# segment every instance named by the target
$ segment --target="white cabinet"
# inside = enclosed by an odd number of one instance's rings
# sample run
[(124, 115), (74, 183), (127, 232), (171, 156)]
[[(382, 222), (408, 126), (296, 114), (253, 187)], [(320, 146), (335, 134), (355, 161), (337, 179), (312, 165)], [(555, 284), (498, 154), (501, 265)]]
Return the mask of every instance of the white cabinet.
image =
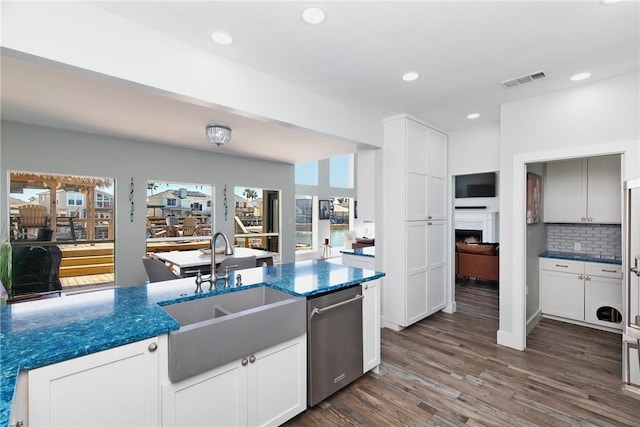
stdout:
[(14, 427), (29, 426), (28, 409), (28, 373), (24, 371), (19, 373), (14, 394), (10, 417), (9, 426)]
[(372, 369), (377, 368), (380, 363), (380, 280), (374, 280), (362, 283), (363, 297), (364, 295), (362, 310), (363, 308), (363, 373)]
[(584, 268), (584, 262), (563, 260), (549, 259), (542, 258), (540, 261), (540, 308), (543, 313), (580, 321), (584, 321), (584, 280), (583, 276)]
[(408, 116), (403, 115), (386, 119), (384, 123), (384, 147), (382, 151), (384, 175), (382, 180), (385, 196), (381, 246), (382, 271), (386, 273), (383, 297), (384, 325), (392, 327), (406, 327), (443, 308), (446, 304), (447, 196), (447, 136)]
[(29, 371), (28, 376), (29, 425), (78, 426), (98, 425), (121, 426), (157, 426), (159, 422), (159, 360), (157, 348), (165, 344), (166, 336), (141, 341), (73, 359)]
[(166, 426), (235, 426), (276, 425), (281, 424), (306, 409), (306, 334), (299, 337), (234, 361), (212, 370), (175, 383), (165, 382), (162, 387), (162, 424)]
[(621, 167), (619, 155), (612, 155), (581, 159), (553, 162), (547, 163), (544, 190), (544, 221), (552, 223), (604, 223), (617, 224), (621, 223)]
[(358, 255), (347, 254), (343, 253), (342, 256), (342, 264), (346, 266), (372, 270), (375, 270), (375, 258), (373, 257)]
[(620, 265), (556, 259), (540, 258), (540, 308), (543, 314), (555, 316), (609, 328), (622, 329), (622, 270)]

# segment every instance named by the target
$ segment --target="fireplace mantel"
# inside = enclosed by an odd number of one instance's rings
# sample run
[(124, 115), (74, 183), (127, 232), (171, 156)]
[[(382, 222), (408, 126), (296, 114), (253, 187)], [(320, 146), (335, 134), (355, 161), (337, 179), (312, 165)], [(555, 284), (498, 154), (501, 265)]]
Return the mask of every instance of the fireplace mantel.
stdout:
[(455, 211), (455, 230), (482, 230), (482, 240), (485, 242), (498, 242), (499, 212), (475, 211)]

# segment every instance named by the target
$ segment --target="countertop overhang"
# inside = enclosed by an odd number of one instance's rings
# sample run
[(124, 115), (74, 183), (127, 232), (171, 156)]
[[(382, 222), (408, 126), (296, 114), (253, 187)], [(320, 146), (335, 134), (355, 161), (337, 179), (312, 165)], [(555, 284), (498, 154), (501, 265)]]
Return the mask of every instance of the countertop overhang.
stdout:
[[(303, 298), (328, 292), (383, 277), (385, 273), (318, 261), (305, 261), (254, 268), (235, 272), (229, 282), (229, 288), (223, 288), (224, 282), (220, 280), (214, 289), (208, 290), (208, 283), (203, 284), (204, 293), (196, 294), (194, 277), (127, 287), (121, 287), (5, 306), (0, 309), (0, 425), (8, 425), (18, 375), (21, 370), (29, 370), (153, 337), (179, 329), (178, 322), (166, 313), (160, 306), (262, 286), (269, 286), (292, 295)], [(237, 285), (235, 277), (238, 272), (242, 275), (241, 285)]]
[(557, 252), (555, 251), (546, 251), (539, 254), (539, 257), (545, 258), (560, 259), (579, 261), (613, 264), (621, 265), (622, 261), (620, 258), (591, 255), (584, 253)]

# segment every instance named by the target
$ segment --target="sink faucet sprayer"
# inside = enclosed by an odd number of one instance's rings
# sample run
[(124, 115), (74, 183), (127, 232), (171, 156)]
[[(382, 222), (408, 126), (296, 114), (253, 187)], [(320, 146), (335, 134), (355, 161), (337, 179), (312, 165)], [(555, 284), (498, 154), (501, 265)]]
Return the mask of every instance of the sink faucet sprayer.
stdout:
[(224, 254), (229, 256), (234, 254), (233, 246), (230, 243), (227, 237), (223, 232), (219, 231), (212, 236), (211, 245), (211, 274), (203, 277), (199, 272), (196, 278), (196, 293), (202, 292), (201, 283), (205, 282), (209, 282), (210, 284), (209, 290), (212, 290), (218, 280), (225, 279), (225, 287), (230, 286), (228, 281), (229, 277), (228, 270), (225, 269), (225, 275), (218, 275), (216, 272), (216, 257), (215, 244), (218, 237), (222, 236), (225, 243)]

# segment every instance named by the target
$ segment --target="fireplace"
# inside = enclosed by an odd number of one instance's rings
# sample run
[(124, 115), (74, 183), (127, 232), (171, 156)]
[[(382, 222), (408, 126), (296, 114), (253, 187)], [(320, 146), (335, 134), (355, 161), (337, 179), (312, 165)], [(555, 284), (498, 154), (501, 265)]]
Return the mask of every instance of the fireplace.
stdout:
[(455, 229), (455, 242), (476, 243), (481, 243), (483, 238), (482, 230), (463, 230)]
[(474, 211), (465, 211), (457, 210), (455, 213), (455, 220), (456, 242), (459, 241), (458, 234), (464, 232), (469, 233), (479, 239), (480, 242), (498, 242), (498, 212)]

